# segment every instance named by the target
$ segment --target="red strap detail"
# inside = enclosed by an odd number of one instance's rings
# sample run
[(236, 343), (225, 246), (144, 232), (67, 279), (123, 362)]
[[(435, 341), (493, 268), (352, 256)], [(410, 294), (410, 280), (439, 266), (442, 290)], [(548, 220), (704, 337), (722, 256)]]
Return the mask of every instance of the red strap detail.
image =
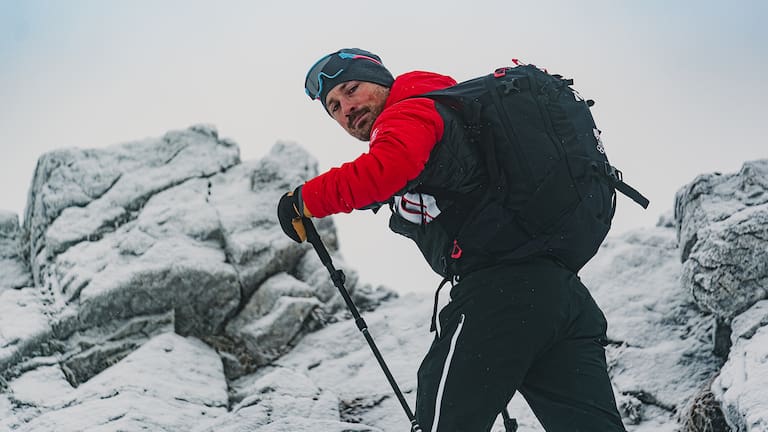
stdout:
[(459, 259), (461, 256), (463, 251), (462, 250), (458, 244), (457, 240), (454, 240), (453, 248), (451, 254), (451, 258), (455, 259)]
[(495, 78), (499, 78), (505, 76), (506, 74), (506, 68), (497, 68), (494, 72), (494, 76)]

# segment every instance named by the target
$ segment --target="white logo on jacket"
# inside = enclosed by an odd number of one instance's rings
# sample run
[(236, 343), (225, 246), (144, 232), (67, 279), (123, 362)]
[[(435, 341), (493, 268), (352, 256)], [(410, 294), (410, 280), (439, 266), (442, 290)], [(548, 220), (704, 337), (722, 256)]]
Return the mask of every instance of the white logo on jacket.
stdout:
[(427, 224), (433, 221), (441, 212), (437, 205), (436, 199), (432, 195), (413, 193), (407, 193), (403, 195), (394, 197), (394, 211), (409, 222), (417, 224)]

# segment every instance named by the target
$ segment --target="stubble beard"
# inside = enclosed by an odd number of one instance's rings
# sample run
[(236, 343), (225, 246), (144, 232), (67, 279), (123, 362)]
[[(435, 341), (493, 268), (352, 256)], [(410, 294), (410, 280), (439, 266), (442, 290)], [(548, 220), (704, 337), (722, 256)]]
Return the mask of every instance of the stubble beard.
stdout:
[(371, 110), (367, 110), (361, 115), (365, 115), (366, 112), (370, 113), (369, 118), (365, 119), (363, 123), (357, 128), (352, 128), (348, 131), (352, 136), (362, 141), (369, 141), (372, 127), (375, 120), (379, 113), (375, 113)]

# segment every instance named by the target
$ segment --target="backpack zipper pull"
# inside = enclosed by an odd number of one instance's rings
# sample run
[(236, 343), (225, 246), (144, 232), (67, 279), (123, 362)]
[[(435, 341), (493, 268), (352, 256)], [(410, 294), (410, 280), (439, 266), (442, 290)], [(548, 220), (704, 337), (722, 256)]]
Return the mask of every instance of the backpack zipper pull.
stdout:
[(453, 247), (450, 255), (452, 259), (458, 259), (462, 256), (462, 252), (463, 252), (461, 248), (458, 244), (457, 240), (454, 240)]

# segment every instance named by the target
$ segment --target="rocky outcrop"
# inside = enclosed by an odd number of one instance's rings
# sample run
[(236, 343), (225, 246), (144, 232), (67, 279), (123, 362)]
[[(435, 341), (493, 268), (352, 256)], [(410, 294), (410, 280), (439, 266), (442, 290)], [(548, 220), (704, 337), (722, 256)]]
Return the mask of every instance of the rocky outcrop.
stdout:
[(701, 308), (712, 313), (727, 322), (759, 300), (768, 298), (768, 262), (765, 258), (768, 247), (768, 159), (745, 163), (740, 172), (733, 174), (709, 174), (700, 176), (677, 193), (675, 207), (675, 216), (678, 226), (681, 259), (683, 264), (681, 281)]
[(768, 160), (746, 162), (738, 173), (701, 175), (679, 191), (676, 197), (675, 211), (682, 264), (681, 282), (701, 309), (715, 315), (717, 324), (712, 337), (714, 351), (727, 360), (711, 387), (713, 397), (723, 405), (724, 419), (734, 431), (765, 430), (768, 426), (768, 411), (764, 407), (768, 370), (765, 351), (768, 320), (765, 300), (768, 296), (768, 186)]
[[(275, 203), (289, 187), (317, 174), (317, 163), (299, 146), (280, 142), (261, 160), (241, 163), (237, 145), (205, 125), (185, 130), (169, 132), (166, 136), (91, 150), (65, 149), (42, 155), (36, 167), (23, 227), (19, 228), (16, 215), (0, 213), (0, 270), (6, 285), (0, 287), (0, 419), (0, 427), (31, 431), (87, 429), (86, 425), (102, 424), (110, 430), (135, 430), (141, 425), (160, 430), (186, 430), (206, 418), (218, 417), (229, 409), (228, 381), (257, 370), (287, 352), (304, 334), (339, 319), (342, 303), (310, 246), (293, 242), (281, 233), (274, 215)], [(354, 271), (347, 269), (338, 253), (335, 232), (331, 219), (317, 222), (318, 230), (337, 262), (349, 275), (346, 286), (361, 303), (373, 306), (393, 293), (359, 285)], [(162, 418), (166, 411), (179, 412), (178, 417)], [(98, 416), (83, 415), (94, 410)], [(187, 359), (186, 366), (175, 362)], [(34, 388), (52, 390), (39, 393)]]

